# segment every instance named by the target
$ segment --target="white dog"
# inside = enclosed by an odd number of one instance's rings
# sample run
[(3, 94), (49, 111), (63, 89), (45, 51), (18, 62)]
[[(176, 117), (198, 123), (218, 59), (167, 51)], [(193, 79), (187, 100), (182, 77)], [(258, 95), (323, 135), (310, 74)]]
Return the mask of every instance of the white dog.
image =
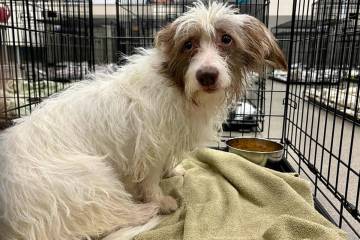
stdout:
[(156, 37), (154, 49), (144, 50), (128, 59), (129, 63), (113, 74), (96, 74), (93, 80), (80, 83), (58, 95), (45, 101), (28, 117), (18, 124), (2, 133), (0, 140), (0, 240), (64, 240), (87, 239), (115, 231), (110, 239), (122, 239), (124, 230), (141, 232), (156, 225), (158, 212), (165, 214), (177, 210), (177, 202), (173, 197), (164, 195), (158, 184), (162, 177), (176, 174), (173, 170), (185, 154), (217, 137), (220, 128), (227, 115), (227, 108), (245, 88), (247, 72), (261, 70), (265, 63), (281, 68), (286, 68), (285, 59), (273, 36), (261, 22), (248, 15), (237, 15), (233, 8), (213, 2), (208, 8), (198, 1), (189, 11), (159, 32)]

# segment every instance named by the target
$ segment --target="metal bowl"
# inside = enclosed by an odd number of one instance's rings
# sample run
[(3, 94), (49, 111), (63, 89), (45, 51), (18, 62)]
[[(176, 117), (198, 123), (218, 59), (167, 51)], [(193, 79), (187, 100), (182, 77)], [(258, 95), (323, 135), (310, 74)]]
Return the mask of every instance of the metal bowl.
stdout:
[(276, 161), (280, 161), (283, 156), (284, 148), (282, 144), (267, 139), (257, 138), (237, 137), (239, 138), (233, 138), (226, 141), (226, 143), (229, 152), (234, 153), (243, 157), (259, 165), (264, 166), (268, 160)]

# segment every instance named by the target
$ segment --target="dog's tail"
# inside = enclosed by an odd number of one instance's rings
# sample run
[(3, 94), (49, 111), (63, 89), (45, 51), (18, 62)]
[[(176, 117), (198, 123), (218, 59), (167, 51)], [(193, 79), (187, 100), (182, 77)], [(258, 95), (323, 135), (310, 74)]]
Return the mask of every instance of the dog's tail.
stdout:
[(130, 240), (134, 238), (137, 235), (144, 232), (152, 229), (156, 227), (160, 222), (163, 218), (162, 216), (156, 215), (146, 223), (143, 225), (132, 227), (123, 228), (114, 232), (110, 234), (101, 240)]

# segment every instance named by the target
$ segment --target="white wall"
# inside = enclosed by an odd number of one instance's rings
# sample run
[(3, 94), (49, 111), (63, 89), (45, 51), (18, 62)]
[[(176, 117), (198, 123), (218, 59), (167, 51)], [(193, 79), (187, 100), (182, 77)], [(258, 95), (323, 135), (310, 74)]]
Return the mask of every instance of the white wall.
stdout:
[[(276, 16), (277, 14), (277, 7), (279, 1), (279, 15), (283, 16), (292, 15), (293, 7), (293, 0), (270, 0), (270, 10), (269, 15), (272, 16)], [(314, 0), (298, 0), (297, 3), (297, 15), (301, 15), (302, 14), (304, 8), (304, 12), (306, 16), (306, 12), (309, 11), (309, 15), (311, 12), (311, 7)], [(309, 10), (308, 10), (307, 9), (309, 5)]]
[[(279, 1), (279, 15), (286, 16), (291, 15), (292, 13), (293, 0), (275, 0), (270, 0), (270, 6), (269, 15), (272, 16), (276, 16), (277, 14), (277, 9), (278, 1)], [(104, 4), (105, 0), (93, 0), (94, 6), (94, 15), (103, 15), (104, 13)], [(106, 0), (107, 6), (107, 13), (110, 15), (115, 14), (115, 6), (111, 4), (114, 4), (115, 0)], [(310, 4), (312, 4), (313, 0), (309, 0)], [(302, 0), (301, 5), (303, 1), (308, 2), (307, 0)]]

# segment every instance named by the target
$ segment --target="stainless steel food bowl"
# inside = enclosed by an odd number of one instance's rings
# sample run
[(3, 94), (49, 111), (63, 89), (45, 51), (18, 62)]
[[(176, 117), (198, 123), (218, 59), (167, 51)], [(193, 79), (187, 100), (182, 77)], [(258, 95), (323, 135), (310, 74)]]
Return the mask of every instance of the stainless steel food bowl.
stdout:
[(233, 138), (226, 141), (226, 143), (229, 152), (234, 153), (243, 157), (259, 165), (264, 166), (268, 160), (276, 161), (280, 161), (283, 156), (284, 148), (282, 144), (266, 139), (259, 138), (241, 137)]

